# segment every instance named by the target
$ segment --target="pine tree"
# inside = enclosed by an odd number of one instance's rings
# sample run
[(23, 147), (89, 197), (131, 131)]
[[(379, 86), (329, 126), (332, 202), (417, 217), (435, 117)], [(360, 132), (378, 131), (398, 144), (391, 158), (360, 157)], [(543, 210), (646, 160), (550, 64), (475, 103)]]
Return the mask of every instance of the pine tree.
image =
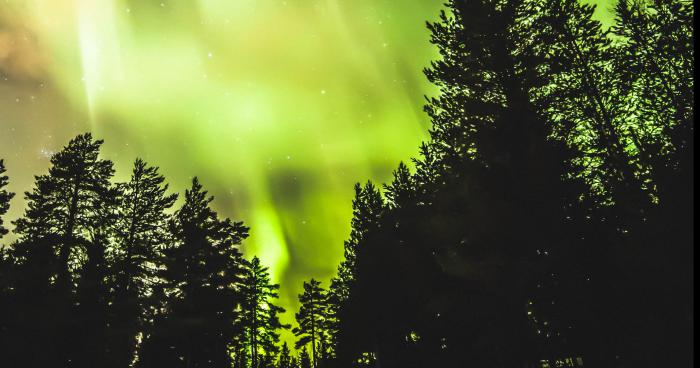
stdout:
[(298, 338), (294, 348), (299, 349), (311, 343), (311, 354), (312, 364), (314, 368), (319, 367), (319, 361), (324, 352), (321, 347), (328, 338), (327, 325), (328, 308), (326, 291), (321, 286), (321, 282), (312, 279), (308, 282), (304, 282), (303, 287), (304, 291), (299, 295), (300, 309), (295, 315), (298, 326), (293, 329), (293, 332)]
[(130, 182), (117, 184), (121, 194), (121, 202), (118, 208), (118, 217), (115, 229), (115, 240), (109, 254), (114, 282), (114, 293), (111, 311), (111, 338), (113, 354), (107, 362), (115, 367), (124, 367), (129, 365), (134, 358), (137, 333), (143, 329), (147, 317), (146, 313), (155, 305), (151, 285), (157, 274), (157, 270), (160, 260), (160, 251), (168, 242), (168, 232), (167, 225), (169, 217), (166, 212), (174, 204), (177, 194), (167, 194), (168, 187), (163, 176), (159, 174), (157, 167), (148, 166), (143, 160), (137, 159), (134, 164)]
[(165, 268), (161, 274), (163, 292), (168, 298), (162, 314), (158, 316), (139, 353), (138, 367), (215, 367), (230, 366), (232, 362), (229, 350), (235, 337), (240, 332), (235, 322), (239, 319), (235, 308), (240, 302), (240, 296), (236, 289), (240, 283), (242, 274), (242, 257), (237, 247), (248, 235), (248, 228), (241, 222), (233, 222), (228, 219), (221, 220), (209, 206), (214, 197), (208, 197), (198, 180), (194, 178), (190, 189), (186, 191), (184, 203), (174, 216), (169, 226), (176, 243), (163, 251)]
[(250, 262), (246, 262), (246, 266), (240, 289), (242, 299), (241, 308), (241, 321), (248, 341), (250, 352), (250, 360), (253, 368), (259, 366), (259, 356), (261, 352), (268, 354), (276, 354), (278, 349), (279, 335), (278, 330), (284, 328), (290, 327), (281, 323), (278, 316), (284, 309), (272, 303), (278, 297), (279, 284), (272, 284), (267, 267), (261, 265), (259, 258), (254, 257)]
[(338, 268), (337, 274), (331, 281), (328, 293), (328, 308), (327, 325), (329, 329), (330, 339), (327, 343), (328, 347), (328, 353), (333, 356), (338, 345), (342, 327), (340, 322), (343, 318), (343, 306), (349, 297), (351, 285), (356, 275), (356, 254), (359, 246), (368, 232), (376, 229), (384, 209), (384, 203), (380, 192), (370, 181), (363, 186), (356, 182), (354, 189), (356, 194), (352, 202), (353, 212), (353, 217), (351, 221), (351, 231), (349, 239), (344, 242), (344, 258)]
[(103, 140), (93, 140), (90, 132), (76, 137), (60, 151), (51, 157), (51, 167), (47, 175), (37, 176), (35, 186), (32, 192), (25, 192), (25, 198), (28, 203), (24, 216), (16, 221), (15, 233), (24, 241), (32, 241), (55, 235), (60, 236), (59, 253), (59, 260), (62, 267), (58, 275), (57, 285), (68, 288), (72, 280), (72, 270), (79, 266), (78, 256), (83, 252), (79, 243), (89, 231), (100, 226), (100, 216), (93, 210), (99, 207), (101, 193), (107, 192), (110, 185), (109, 181), (114, 173), (112, 161), (99, 159), (99, 150)]
[(389, 206), (393, 209), (409, 207), (414, 202), (417, 195), (417, 190), (415, 180), (407, 165), (402, 162), (400, 162), (397, 168), (393, 173), (393, 179), (390, 184), (384, 186), (385, 192)]
[[(564, 180), (574, 153), (562, 142), (550, 139), (551, 131), (529, 93), (536, 80), (537, 61), (521, 54), (524, 37), (519, 25), (522, 1), (453, 1), (448, 4), (451, 14), (443, 13), (439, 22), (429, 24), (433, 43), (437, 45), (442, 57), (425, 72), (429, 79), (440, 88), (440, 96), (430, 99), (426, 109), (433, 123), (430, 144), (423, 147), (416, 175), (412, 177), (405, 168), (400, 168), (387, 194), (394, 208), (382, 222), (382, 230), (365, 255), (363, 290), (366, 296), (358, 303), (381, 305), (392, 314), (403, 313), (404, 327), (398, 318), (382, 328), (378, 358), (383, 364), (410, 364), (412, 355), (403, 352), (422, 350), (423, 364), (452, 365), (484, 364), (495, 359), (502, 359), (505, 365), (529, 364), (536, 360), (535, 333), (526, 318), (524, 304), (550, 262), (537, 254), (568, 242), (575, 233), (562, 224), (570, 214), (567, 209), (580, 193), (579, 183)], [(393, 273), (405, 275), (418, 272), (417, 278), (391, 279)], [(408, 307), (391, 305), (391, 298), (401, 298)], [(400, 253), (400, 267), (386, 260)], [(406, 343), (413, 334), (421, 337), (419, 342)], [(395, 317), (376, 318), (379, 323)], [(481, 335), (474, 331), (492, 331)]]
[[(47, 346), (39, 344), (24, 347), (26, 356), (37, 355), (34, 359), (53, 361), (55, 366), (63, 366), (77, 361), (82, 352), (81, 327), (85, 321), (82, 311), (84, 303), (97, 303), (101, 295), (86, 295), (85, 290), (94, 280), (81, 278), (100, 262), (99, 248), (105, 245), (95, 245), (96, 236), (108, 224), (104, 224), (103, 196), (111, 191), (109, 181), (113, 174), (112, 162), (99, 158), (99, 149), (104, 141), (96, 140), (88, 133), (74, 138), (60, 151), (51, 157), (51, 166), (48, 174), (37, 176), (34, 190), (24, 193), (28, 204), (24, 216), (15, 222), (15, 232), (19, 237), (19, 242), (14, 248), (20, 263), (21, 272), (26, 272), (17, 288), (24, 299), (21, 303), (36, 303), (40, 305), (52, 305), (50, 310), (35, 309), (24, 311), (26, 319), (22, 322), (27, 330), (35, 328), (43, 330), (41, 334), (36, 336), (38, 341), (47, 340)], [(69, 342), (74, 340), (79, 342), (75, 345)]]
[(14, 193), (8, 192), (5, 188), (8, 184), (9, 178), (5, 175), (6, 169), (4, 163), (4, 161), (0, 159), (0, 238), (8, 233), (8, 231), (3, 225), (3, 221), (2, 217), (6, 214), (9, 209), (10, 204), (10, 200), (14, 197)]

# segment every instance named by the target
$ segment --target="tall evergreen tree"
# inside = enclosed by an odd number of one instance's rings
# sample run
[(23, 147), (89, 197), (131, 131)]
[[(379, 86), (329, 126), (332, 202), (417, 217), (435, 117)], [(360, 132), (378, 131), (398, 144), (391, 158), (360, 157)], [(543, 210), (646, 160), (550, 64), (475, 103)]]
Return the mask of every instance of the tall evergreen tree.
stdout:
[(137, 341), (136, 336), (145, 326), (148, 311), (156, 305), (151, 284), (156, 278), (161, 255), (160, 251), (168, 242), (168, 222), (169, 216), (166, 212), (175, 202), (178, 194), (167, 194), (168, 186), (156, 167), (148, 166), (142, 159), (137, 159), (134, 164), (130, 182), (117, 184), (121, 194), (121, 202), (118, 208), (118, 217), (115, 228), (114, 244), (110, 249), (109, 256), (111, 264), (114, 292), (111, 308), (111, 341), (113, 354), (107, 362), (115, 367), (124, 367), (129, 365), (134, 358)]
[(24, 346), (26, 356), (35, 355), (39, 362), (45, 359), (53, 361), (55, 366), (71, 365), (82, 352), (82, 345), (68, 343), (73, 340), (80, 340), (80, 329), (83, 319), (81, 305), (87, 302), (83, 290), (93, 281), (82, 277), (100, 256), (93, 253), (94, 236), (104, 227), (103, 196), (110, 191), (110, 180), (114, 172), (112, 162), (99, 158), (99, 150), (103, 141), (93, 139), (89, 132), (75, 137), (60, 151), (51, 157), (51, 165), (48, 174), (37, 176), (34, 189), (25, 193), (27, 208), (24, 215), (15, 222), (15, 232), (19, 237), (19, 243), (14, 247), (21, 264), (20, 269), (26, 273), (17, 287), (26, 298), (20, 303), (34, 303), (53, 306), (49, 309), (25, 310), (25, 328), (34, 328), (42, 330), (42, 336), (50, 347), (40, 344)]
[[(519, 54), (524, 35), (518, 31), (522, 1), (452, 1), (447, 4), (452, 14), (443, 13), (440, 21), (429, 26), (442, 57), (426, 71), (428, 78), (441, 89), (440, 96), (430, 100), (426, 108), (433, 122), (430, 145), (425, 145), (415, 178), (400, 166), (388, 195), (395, 209), (385, 216), (371, 246), (364, 246), (364, 265), (358, 265), (363, 280), (357, 288), (360, 306), (382, 305), (385, 311), (374, 319), (378, 361), (387, 366), (410, 364), (416, 353), (426, 358), (418, 364), (453, 365), (483, 364), (500, 359), (505, 366), (529, 364), (537, 360), (535, 332), (526, 318), (525, 303), (548, 265), (549, 260), (538, 255), (570, 240), (574, 232), (564, 226), (571, 205), (582, 189), (578, 182), (564, 181), (573, 153), (564, 143), (550, 139), (551, 132), (529, 94), (536, 72), (536, 61)], [(355, 313), (355, 319), (373, 312)], [(409, 343), (414, 335), (421, 338)], [(391, 300), (402, 300), (401, 306)]]
[(356, 194), (352, 202), (353, 212), (353, 217), (351, 221), (351, 231), (349, 239), (344, 242), (344, 258), (338, 268), (337, 274), (331, 281), (328, 293), (328, 310), (327, 323), (331, 340), (327, 342), (329, 354), (333, 356), (338, 345), (342, 327), (340, 321), (344, 318), (342, 309), (349, 296), (351, 285), (356, 275), (356, 254), (360, 245), (367, 233), (377, 228), (384, 208), (384, 202), (378, 189), (370, 181), (363, 186), (356, 182), (354, 189)]
[(328, 342), (327, 318), (328, 314), (327, 293), (321, 286), (320, 282), (313, 279), (303, 283), (303, 292), (299, 295), (300, 309), (295, 315), (298, 326), (293, 329), (293, 333), (298, 337), (295, 347), (296, 349), (305, 348), (310, 344), (312, 365), (315, 368), (319, 367), (320, 358), (325, 354), (322, 348)]
[(271, 282), (267, 267), (262, 266), (258, 257), (254, 257), (251, 261), (247, 262), (240, 288), (242, 301), (241, 306), (241, 320), (250, 351), (250, 360), (252, 367), (259, 368), (260, 354), (275, 355), (278, 350), (279, 334), (277, 330), (290, 327), (280, 322), (278, 314), (283, 313), (284, 309), (272, 303), (278, 297), (279, 285)]
[(23, 217), (15, 221), (15, 232), (23, 241), (32, 241), (55, 235), (59, 237), (58, 252), (59, 261), (62, 266), (58, 275), (57, 284), (67, 289), (72, 282), (72, 270), (79, 266), (79, 255), (84, 252), (79, 243), (91, 230), (100, 226), (100, 216), (94, 209), (99, 208), (101, 194), (108, 192), (109, 182), (114, 172), (112, 161), (99, 159), (99, 150), (103, 140), (93, 140), (90, 132), (73, 138), (63, 149), (51, 157), (51, 167), (48, 174), (37, 176), (34, 189), (30, 192), (26, 192), (27, 209)]
[(241, 222), (233, 222), (229, 219), (221, 220), (209, 206), (213, 198), (207, 195), (198, 180), (194, 178), (190, 189), (186, 191), (184, 203), (174, 216), (170, 226), (175, 243), (163, 251), (165, 268), (161, 274), (163, 291), (168, 298), (161, 315), (157, 316), (154, 326), (149, 330), (139, 355), (138, 367), (216, 367), (229, 366), (233, 363), (229, 350), (236, 335), (241, 332), (235, 322), (239, 319), (235, 308), (240, 302), (240, 296), (236, 289), (242, 278), (242, 257), (237, 247), (248, 235), (248, 228)]

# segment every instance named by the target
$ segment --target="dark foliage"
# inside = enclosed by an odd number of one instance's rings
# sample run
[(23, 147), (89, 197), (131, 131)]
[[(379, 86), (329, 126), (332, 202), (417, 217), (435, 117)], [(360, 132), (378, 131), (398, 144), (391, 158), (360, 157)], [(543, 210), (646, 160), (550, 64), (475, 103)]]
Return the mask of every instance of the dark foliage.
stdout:
[[(102, 141), (80, 134), (52, 158), (48, 174), (37, 176), (34, 188), (25, 194), (28, 209), (15, 222), (14, 241), (0, 249), (0, 352), (5, 367), (91, 367), (380, 368), (589, 366), (594, 367), (691, 367), (693, 358), (694, 38), (694, 4), (684, 0), (618, 0), (613, 27), (606, 31), (593, 16), (595, 8), (575, 0), (450, 0), (437, 22), (427, 24), (440, 56), (424, 72), (440, 93), (424, 106), (432, 123), (431, 136), (411, 165), (400, 163), (390, 184), (356, 184), (350, 235), (344, 246), (344, 258), (326, 290), (314, 279), (304, 282), (294, 328), (296, 355), (280, 339), (282, 308), (276, 305), (279, 287), (257, 257), (246, 261), (238, 249), (250, 231), (243, 223), (220, 218), (210, 207), (212, 199), (195, 177), (179, 210), (169, 213), (176, 200), (158, 169), (136, 159), (130, 182), (112, 183), (113, 163), (99, 157)], [(4, 164), (0, 159), (0, 238), (8, 233), (3, 219), (11, 199)]]
[(213, 200), (195, 177), (190, 189), (185, 192), (184, 203), (171, 219), (170, 227), (174, 242), (164, 250), (163, 268), (158, 276), (162, 281), (157, 287), (156, 294), (164, 296), (161, 312), (156, 315), (153, 327), (146, 334), (137, 367), (218, 367), (231, 365), (230, 346), (240, 327), (236, 323), (237, 317), (236, 306), (241, 302), (235, 286), (240, 283), (243, 267), (243, 259), (236, 246), (248, 236), (248, 229), (240, 222), (233, 222), (228, 219), (221, 220), (208, 204)]
[[(279, 336), (278, 330), (291, 327), (281, 323), (278, 314), (283, 313), (284, 309), (272, 303), (278, 297), (279, 285), (271, 282), (268, 269), (261, 265), (259, 258), (254, 257), (250, 262), (246, 262), (240, 291), (242, 295), (241, 312), (241, 322), (244, 327), (243, 338), (249, 350), (251, 367), (270, 367), (269, 363), (265, 363), (261, 358), (273, 356), (278, 352)], [(289, 364), (289, 351), (287, 347), (287, 364)]]
[[(617, 7), (618, 22), (610, 34), (592, 17), (595, 8), (574, 0), (542, 1), (505, 1), (453, 0), (438, 22), (428, 25), (441, 56), (425, 73), (440, 89), (440, 96), (429, 99), (426, 109), (433, 122), (431, 141), (423, 146), (413, 173), (402, 163), (385, 189), (383, 209), (353, 219), (352, 234), (346, 245), (346, 258), (331, 289), (331, 307), (339, 320), (334, 347), (338, 366), (421, 367), (515, 367), (556, 364), (598, 366), (690, 366), (692, 334), (692, 254), (693, 46), (692, 3), (679, 1), (620, 2)], [(356, 206), (363, 196), (357, 189)]]

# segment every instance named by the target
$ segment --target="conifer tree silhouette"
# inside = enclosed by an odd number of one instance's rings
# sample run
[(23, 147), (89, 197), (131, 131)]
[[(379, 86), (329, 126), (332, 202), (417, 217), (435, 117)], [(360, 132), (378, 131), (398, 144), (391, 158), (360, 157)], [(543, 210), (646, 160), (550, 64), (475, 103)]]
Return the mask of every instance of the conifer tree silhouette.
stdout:
[(152, 284), (157, 275), (157, 268), (162, 260), (160, 251), (167, 244), (169, 236), (167, 227), (169, 216), (165, 213), (175, 202), (178, 194), (167, 194), (168, 187), (163, 176), (159, 174), (157, 167), (148, 166), (143, 160), (137, 159), (134, 164), (130, 182), (117, 184), (121, 194), (121, 201), (118, 210), (118, 217), (115, 227), (115, 241), (109, 253), (112, 271), (111, 276), (114, 281), (114, 294), (110, 314), (110, 337), (112, 354), (106, 362), (114, 367), (126, 367), (133, 361), (136, 347), (136, 336), (145, 326), (147, 315), (152, 313), (151, 309), (158, 304), (153, 299)]
[(216, 367), (229, 366), (233, 363), (229, 350), (235, 336), (242, 331), (235, 323), (238, 318), (236, 307), (241, 301), (236, 289), (242, 278), (242, 257), (237, 247), (248, 235), (248, 228), (241, 222), (233, 222), (229, 219), (221, 220), (208, 205), (212, 200), (203, 189), (197, 178), (193, 178), (192, 187), (185, 192), (184, 205), (175, 213), (170, 226), (175, 243), (165, 249), (163, 262), (165, 266), (159, 276), (162, 280), (163, 295), (168, 297), (161, 314), (157, 316), (154, 325), (147, 334), (143, 347), (139, 352), (138, 367)]
[[(403, 349), (424, 349), (432, 364), (447, 365), (485, 364), (488, 360), (503, 359), (505, 365), (526, 364), (535, 360), (534, 333), (530, 327), (523, 307), (545, 264), (538, 256), (538, 251), (550, 250), (563, 240), (564, 230), (546, 225), (560, 223), (566, 215), (566, 203), (575, 200), (579, 185), (563, 181), (572, 153), (563, 143), (549, 140), (550, 132), (527, 93), (529, 80), (533, 78), (532, 61), (517, 57), (520, 37), (517, 26), (519, 1), (453, 1), (448, 4), (453, 14), (442, 14), (440, 22), (428, 25), (443, 58), (426, 71), (428, 78), (441, 88), (441, 96), (430, 100), (426, 108), (433, 122), (432, 141), (421, 149), (424, 155), (415, 178), (411, 178), (406, 168), (400, 166), (395, 175), (396, 182), (388, 186), (388, 198), (393, 209), (384, 219), (374, 247), (366, 246), (365, 280), (358, 289), (374, 290), (358, 303), (366, 304), (398, 298), (416, 301), (405, 303), (416, 309), (404, 316), (414, 327), (423, 326), (422, 331), (412, 331), (398, 323), (386, 327), (388, 335), (378, 339), (381, 349), (403, 362), (392, 361), (380, 352), (379, 360), (392, 366), (412, 363)], [(386, 282), (380, 261), (392, 254), (401, 254), (406, 270), (421, 270), (423, 280), (408, 278)], [(415, 333), (422, 337), (414, 348), (398, 340)], [(402, 290), (397, 294), (380, 292), (387, 289)], [(406, 274), (393, 270), (385, 273)], [(400, 307), (386, 307), (393, 311)]]
[(356, 269), (356, 256), (357, 248), (362, 242), (367, 233), (377, 227), (384, 205), (380, 192), (370, 181), (363, 186), (356, 182), (354, 189), (356, 194), (352, 202), (353, 212), (353, 217), (351, 221), (351, 231), (349, 239), (344, 242), (344, 257), (338, 269), (337, 274), (331, 281), (328, 293), (328, 305), (327, 326), (329, 330), (330, 340), (326, 342), (328, 353), (331, 357), (335, 355), (336, 348), (339, 343), (342, 319), (344, 318), (342, 308), (349, 296), (352, 283), (355, 277)]
[(252, 367), (259, 367), (260, 353), (275, 354), (278, 350), (279, 334), (277, 330), (290, 327), (280, 322), (278, 315), (285, 310), (272, 302), (278, 298), (279, 284), (272, 284), (267, 267), (262, 266), (258, 257), (254, 257), (250, 262), (246, 262), (245, 269), (241, 283), (240, 290), (242, 300), (241, 305), (241, 322), (248, 342)]
[(72, 281), (71, 271), (75, 266), (77, 253), (81, 251), (78, 242), (84, 238), (86, 233), (100, 225), (99, 215), (92, 209), (99, 208), (100, 195), (107, 192), (110, 185), (109, 181), (114, 173), (112, 161), (98, 158), (102, 140), (93, 140), (91, 133), (76, 136), (60, 151), (51, 157), (51, 167), (47, 175), (37, 176), (34, 190), (24, 194), (28, 203), (25, 215), (15, 222), (15, 233), (23, 240), (31, 241), (55, 235), (60, 238), (59, 251), (59, 261), (62, 266), (56, 282), (60, 287), (68, 288)]
[(327, 320), (328, 313), (327, 294), (319, 281), (313, 279), (303, 283), (303, 292), (299, 295), (300, 309), (295, 315), (298, 326), (291, 331), (299, 338), (295, 344), (296, 349), (304, 348), (305, 350), (307, 345), (311, 344), (311, 360), (313, 368), (318, 368), (320, 364), (320, 360), (324, 353), (322, 347), (324, 343), (328, 339)]
[[(111, 161), (99, 158), (99, 150), (103, 140), (93, 140), (90, 132), (76, 137), (60, 151), (51, 157), (51, 166), (48, 174), (37, 176), (34, 190), (25, 193), (27, 208), (24, 215), (15, 222), (15, 231), (20, 241), (15, 247), (18, 257), (22, 260), (23, 280), (19, 286), (30, 300), (52, 306), (51, 310), (37, 310), (27, 311), (27, 325), (40, 330), (42, 335), (48, 340), (41, 344), (25, 346), (25, 353), (40, 364), (44, 360), (53, 361), (54, 366), (65, 366), (77, 361), (83, 349), (80, 344), (74, 345), (68, 342), (81, 339), (79, 328), (83, 319), (78, 303), (85, 303), (83, 289), (94, 280), (80, 279), (83, 268), (98, 261), (92, 247), (92, 237), (102, 226), (102, 197), (110, 191), (110, 180), (114, 172)], [(28, 278), (37, 278), (30, 282)]]

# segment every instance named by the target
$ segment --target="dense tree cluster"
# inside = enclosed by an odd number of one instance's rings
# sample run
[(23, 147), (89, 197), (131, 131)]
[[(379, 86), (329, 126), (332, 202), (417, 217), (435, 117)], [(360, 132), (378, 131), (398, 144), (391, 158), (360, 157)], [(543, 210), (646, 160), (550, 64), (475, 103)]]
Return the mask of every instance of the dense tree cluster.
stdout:
[(345, 258), (328, 291), (331, 351), (327, 366), (426, 367), (480, 367), (569, 366), (622, 367), (690, 366), (692, 361), (693, 115), (693, 3), (679, 0), (620, 0), (615, 7), (615, 25), (607, 31), (593, 17), (594, 7), (575, 0), (452, 0), (438, 21), (428, 25), (441, 56), (424, 73), (440, 90), (439, 96), (428, 100), (426, 110), (432, 121), (431, 140), (422, 146), (413, 171), (401, 163), (394, 174), (394, 180), (379, 191), (372, 183), (356, 188), (351, 238), (345, 244)]
[[(75, 138), (52, 158), (48, 174), (37, 176), (34, 189), (25, 195), (28, 204), (25, 214), (14, 222), (17, 241), (2, 249), (0, 261), (0, 335), (3, 364), (12, 367), (228, 367), (272, 367), (279, 338), (278, 329), (287, 327), (280, 324), (276, 314), (285, 311), (275, 304), (278, 285), (272, 284), (266, 269), (256, 257), (247, 262), (237, 248), (248, 235), (248, 228), (242, 223), (220, 218), (209, 206), (212, 199), (195, 177), (185, 194), (183, 203), (174, 213), (170, 211), (178, 196), (168, 193), (168, 186), (157, 168), (136, 159), (130, 182), (112, 183), (112, 162), (99, 158), (101, 142), (86, 133)], [(0, 210), (5, 213), (12, 195), (3, 189), (9, 179), (3, 175), (0, 179)], [(258, 363), (258, 349), (266, 354), (266, 363)], [(0, 161), (0, 174), (5, 172)]]
[[(466, 367), (690, 367), (692, 363), (693, 280), (694, 4), (684, 0), (619, 0), (614, 8), (615, 24), (606, 30), (593, 17), (594, 7), (576, 0), (449, 0), (438, 21), (427, 24), (440, 56), (424, 73), (441, 91), (424, 106), (432, 122), (431, 139), (423, 144), (412, 166), (400, 163), (391, 182), (381, 187), (370, 182), (356, 185), (350, 236), (344, 245), (344, 258), (326, 289), (315, 278), (303, 284), (294, 329), (296, 354), (280, 341), (282, 307), (275, 305), (279, 289), (257, 257), (246, 260), (238, 249), (250, 230), (242, 223), (220, 218), (210, 207), (212, 199), (195, 177), (179, 207), (158, 169), (136, 159), (130, 182), (113, 183), (113, 164), (98, 155), (102, 142), (87, 134), (78, 136), (52, 157), (49, 173), (37, 176), (34, 188), (25, 194), (28, 209), (14, 224), (15, 240), (0, 251), (0, 350), (4, 364), (11, 367), (146, 367), (325, 368), (376, 367), (389, 368)], [(0, 159), (0, 238), (9, 231), (2, 219), (14, 194), (8, 192), (4, 162)]]

